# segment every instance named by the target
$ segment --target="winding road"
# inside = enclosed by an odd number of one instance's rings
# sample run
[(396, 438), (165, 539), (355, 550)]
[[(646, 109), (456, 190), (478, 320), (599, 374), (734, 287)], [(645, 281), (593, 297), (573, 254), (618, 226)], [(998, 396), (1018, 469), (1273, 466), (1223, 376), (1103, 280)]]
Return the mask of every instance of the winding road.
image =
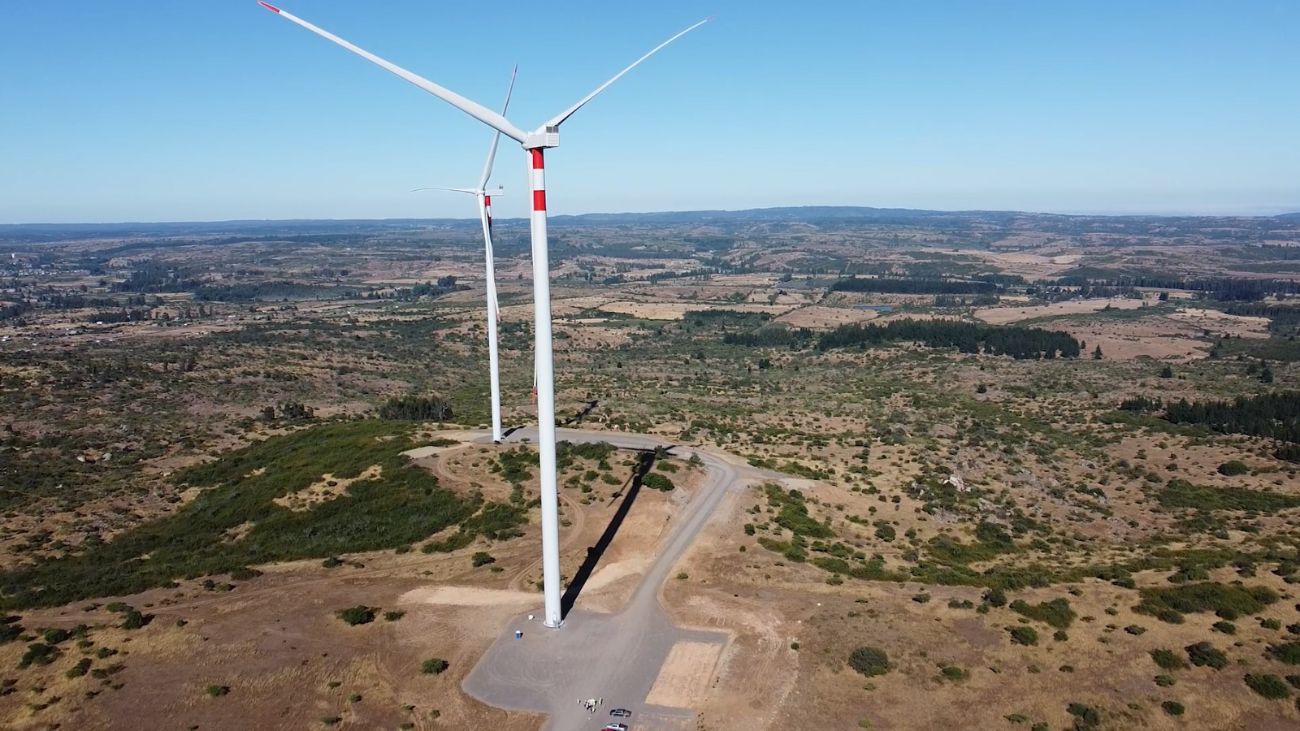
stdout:
[[(525, 614), (513, 619), (464, 680), (463, 690), (482, 702), (505, 709), (548, 714), (545, 730), (572, 731), (601, 728), (611, 721), (608, 710), (619, 706), (633, 711), (631, 719), (621, 719), (634, 729), (682, 730), (693, 728), (695, 715), (692, 709), (650, 705), (646, 700), (672, 647), (679, 642), (714, 643), (722, 647), (729, 637), (723, 633), (684, 629), (671, 624), (659, 601), (660, 590), (677, 562), (697, 536), (729, 489), (741, 489), (754, 481), (781, 477), (749, 466), (736, 456), (688, 447), (677, 447), (654, 437), (595, 431), (559, 429), (557, 439), (573, 442), (607, 442), (621, 448), (642, 449), (673, 447), (674, 457), (698, 456), (703, 463), (707, 478), (682, 512), (673, 530), (657, 549), (655, 557), (625, 607), (615, 615), (581, 610), (581, 599), (558, 630), (544, 628), (538, 619), (530, 622)], [(591, 715), (578, 702), (587, 698), (604, 698), (604, 705)], [(521, 429), (512, 434), (507, 441), (536, 440), (536, 429)], [(523, 630), (523, 638), (515, 639), (514, 630)]]

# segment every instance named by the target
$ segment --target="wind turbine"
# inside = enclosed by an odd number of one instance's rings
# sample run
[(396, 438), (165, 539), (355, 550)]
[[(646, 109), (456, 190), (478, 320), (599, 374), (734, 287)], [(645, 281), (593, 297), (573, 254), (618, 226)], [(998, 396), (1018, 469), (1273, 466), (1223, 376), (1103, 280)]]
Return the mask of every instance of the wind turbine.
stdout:
[(562, 625), (558, 523), (558, 496), (556, 478), (556, 450), (552, 333), (546, 203), (544, 176), (544, 149), (559, 147), (559, 127), (582, 107), (632, 69), (669, 44), (705, 23), (709, 19), (699, 21), (665, 40), (575, 103), (530, 132), (516, 126), (501, 114), (369, 52), (327, 31), (262, 0), (258, 3), (286, 19), (370, 61), (444, 101), (517, 142), (529, 153), (530, 169), (529, 181), (532, 195), (531, 240), (534, 286), (535, 350), (543, 567), (544, 625), (556, 629)]
[[(489, 191), (486, 187), (493, 170), (494, 159), (498, 148), (501, 132), (494, 131), (483, 171), (475, 188), (418, 188), (413, 191), (438, 190), (474, 195), (477, 201), (485, 245), (485, 271), (491, 402), (492, 432), (494, 442), (499, 443), (503, 440), (501, 417), (501, 407), (497, 326), (499, 312), (494, 270), (494, 256), (491, 232), (491, 202), (493, 194), (498, 195), (503, 191), (500, 187), (495, 191)], [(517, 73), (517, 65), (512, 72), (505, 101), (502, 106), (502, 115), (507, 111)]]

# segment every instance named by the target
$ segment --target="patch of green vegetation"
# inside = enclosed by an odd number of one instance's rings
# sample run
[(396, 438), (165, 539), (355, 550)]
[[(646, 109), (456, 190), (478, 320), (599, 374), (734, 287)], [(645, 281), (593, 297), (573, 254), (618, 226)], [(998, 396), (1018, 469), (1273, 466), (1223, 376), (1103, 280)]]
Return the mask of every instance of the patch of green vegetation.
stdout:
[(1169, 670), (1183, 669), (1187, 667), (1187, 663), (1177, 654), (1173, 650), (1163, 649), (1150, 650), (1150, 656), (1160, 669)]
[(1069, 601), (1064, 598), (1057, 598), (1049, 601), (1031, 605), (1021, 600), (1012, 601), (1009, 608), (1025, 617), (1042, 622), (1059, 629), (1067, 629), (1078, 615), (1070, 607)]
[(1228, 661), (1225, 654), (1207, 642), (1200, 642), (1187, 646), (1185, 649), (1191, 664), (1199, 667), (1206, 666), (1218, 670), (1227, 667)]
[(1157, 498), (1162, 506), (1170, 508), (1191, 508), (1204, 511), (1223, 510), (1248, 511), (1270, 514), (1288, 508), (1300, 507), (1300, 497), (1270, 491), (1231, 487), (1219, 488), (1192, 485), (1185, 481), (1176, 479), (1170, 481), (1166, 487), (1158, 493)]
[(850, 667), (864, 676), (870, 677), (886, 674), (891, 668), (887, 653), (882, 649), (862, 645), (851, 652), (848, 661)]
[[(129, 530), (108, 543), (87, 543), (83, 551), (0, 574), (0, 604), (12, 607), (51, 606), (96, 596), (131, 594), (179, 579), (226, 573), (255, 564), (393, 548), (412, 543), (455, 524), (462, 525), (456, 543), (467, 546), (478, 534), (497, 540), (514, 535), (525, 517), (522, 509), (460, 497), (438, 487), (436, 479), (400, 454), (416, 445), (409, 438), (413, 426), (376, 419), (321, 425), (265, 440), (177, 474), (176, 482), (203, 489), (197, 498), (173, 515)], [(295, 512), (272, 502), (275, 498), (303, 490), (329, 472), (337, 478), (355, 478), (372, 465), (381, 467), (378, 478), (354, 482), (344, 495)], [(231, 540), (229, 534), (243, 524), (253, 525), (242, 538)]]
[(1099, 711), (1094, 708), (1081, 703), (1073, 702), (1067, 705), (1067, 711), (1070, 715), (1075, 717), (1074, 728), (1078, 731), (1095, 728), (1099, 726), (1101, 722), (1101, 715)]
[(1244, 681), (1249, 688), (1262, 697), (1270, 699), (1285, 699), (1291, 695), (1290, 688), (1277, 676), (1270, 674), (1248, 674), (1244, 675)]
[(777, 485), (769, 483), (764, 487), (769, 505), (777, 509), (776, 523), (801, 538), (827, 538), (833, 535), (831, 530), (811, 517), (808, 512), (804, 495), (796, 489), (792, 489), (787, 492)]
[(1009, 633), (1013, 643), (1026, 646), (1035, 646), (1038, 642), (1038, 632), (1031, 627), (1022, 625), (1009, 627)]
[(1270, 645), (1268, 649), (1268, 654), (1278, 661), (1292, 665), (1300, 665), (1300, 641), (1293, 641)]
[(1185, 708), (1181, 703), (1170, 700), (1161, 703), (1161, 707), (1169, 716), (1181, 716), (1185, 713)]
[(211, 697), (215, 698), (224, 696), (230, 693), (230, 689), (228, 686), (220, 685), (208, 685), (205, 692)]
[(671, 491), (675, 488), (675, 484), (665, 475), (656, 472), (652, 472), (642, 476), (642, 485), (648, 488), (665, 492)]
[(424, 661), (421, 666), (421, 672), (425, 674), (437, 675), (446, 671), (449, 667), (449, 661), (439, 658), (432, 658)]
[(1228, 585), (1212, 582), (1204, 582), (1170, 587), (1155, 587), (1140, 589), (1142, 601), (1133, 608), (1135, 612), (1151, 615), (1166, 622), (1181, 623), (1183, 614), (1207, 612), (1228, 613), (1234, 616), (1251, 615), (1259, 612), (1279, 598), (1273, 590), (1263, 586), (1251, 587)]
[(377, 608), (361, 605), (351, 607), (336, 611), (336, 616), (347, 624), (353, 626), (371, 623), (375, 619)]

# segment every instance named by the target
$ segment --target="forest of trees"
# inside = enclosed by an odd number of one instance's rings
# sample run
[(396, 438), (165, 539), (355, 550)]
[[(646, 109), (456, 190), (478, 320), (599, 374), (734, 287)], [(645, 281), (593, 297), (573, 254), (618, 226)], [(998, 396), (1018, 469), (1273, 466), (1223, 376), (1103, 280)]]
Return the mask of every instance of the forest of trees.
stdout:
[(1190, 403), (1184, 399), (1166, 405), (1164, 418), (1173, 423), (1205, 425), (1218, 432), (1268, 437), (1300, 446), (1300, 390), (1265, 394), (1252, 397), (1239, 397), (1231, 401), (1221, 401), (1209, 400)]
[(379, 407), (379, 416), (384, 419), (395, 420), (444, 421), (451, 419), (453, 412), (450, 402), (439, 396), (422, 397), (418, 396), (406, 396), (402, 397), (391, 398)]
[(1300, 305), (1279, 305), (1260, 303), (1239, 303), (1223, 308), (1228, 314), (1248, 316), (1267, 317), (1270, 321), (1270, 333), (1275, 337), (1293, 337), (1300, 333)]
[(1223, 301), (1256, 301), (1271, 295), (1291, 295), (1300, 294), (1300, 282), (1289, 280), (1266, 280), (1231, 278), (1215, 278), (1193, 279), (1155, 274), (1127, 275), (1116, 272), (1113, 276), (1108, 272), (1103, 275), (1103, 270), (1090, 269), (1072, 274), (1068, 272), (1055, 281), (1056, 286), (1099, 286), (1127, 289), (1139, 287), (1188, 290), (1202, 293), (1213, 299)]
[(969, 281), (928, 278), (911, 278), (889, 277), (868, 278), (850, 277), (835, 281), (830, 287), (830, 291), (907, 294), (931, 294), (954, 295), (995, 294), (1000, 290), (995, 283), (984, 281)]
[(983, 353), (993, 355), (1007, 355), (1017, 359), (1078, 358), (1083, 346), (1078, 340), (1063, 332), (1013, 326), (992, 326), (966, 322), (937, 320), (929, 321), (907, 319), (894, 321), (884, 325), (865, 324), (841, 326), (821, 336), (817, 343), (818, 350), (857, 346), (865, 347), (895, 342), (917, 342), (932, 347), (954, 347), (964, 353)]
[(200, 285), (199, 280), (192, 277), (189, 271), (182, 268), (169, 266), (158, 261), (149, 261), (142, 264), (130, 274), (125, 281), (113, 284), (113, 289), (117, 291), (157, 293), (162, 292), (183, 292), (193, 290)]

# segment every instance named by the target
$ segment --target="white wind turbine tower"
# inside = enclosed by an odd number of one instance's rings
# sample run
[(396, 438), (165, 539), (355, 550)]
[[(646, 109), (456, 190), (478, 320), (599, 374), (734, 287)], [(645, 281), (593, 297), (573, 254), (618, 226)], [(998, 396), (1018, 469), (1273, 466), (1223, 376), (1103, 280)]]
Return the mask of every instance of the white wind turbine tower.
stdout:
[(658, 45), (571, 106), (530, 132), (517, 127), (501, 114), (360, 48), (345, 40), (262, 0), (257, 0), (261, 5), (290, 21), (374, 63), (444, 101), (517, 142), (529, 153), (532, 200), (531, 241), (534, 284), (535, 354), (537, 398), (544, 606), (544, 625), (555, 628), (562, 624), (558, 527), (558, 500), (556, 478), (554, 387), (546, 202), (544, 180), (544, 150), (559, 146), (559, 127), (582, 107), (629, 71), (672, 42), (708, 21), (702, 20), (679, 32)]
[[(502, 428), (497, 325), (499, 312), (494, 269), (494, 256), (491, 229), (492, 224), (491, 211), (492, 196), (502, 193), (500, 186), (496, 191), (489, 191), (486, 187), (492, 174), (494, 161), (501, 135), (500, 131), (494, 131), (485, 164), (476, 188), (417, 188), (414, 192), (429, 190), (448, 191), (474, 195), (477, 199), (485, 246), (485, 275), (491, 402), (492, 436), (494, 442), (501, 443), (503, 436)], [(502, 107), (502, 115), (507, 111), (517, 73), (517, 66), (513, 69), (505, 101)]]

